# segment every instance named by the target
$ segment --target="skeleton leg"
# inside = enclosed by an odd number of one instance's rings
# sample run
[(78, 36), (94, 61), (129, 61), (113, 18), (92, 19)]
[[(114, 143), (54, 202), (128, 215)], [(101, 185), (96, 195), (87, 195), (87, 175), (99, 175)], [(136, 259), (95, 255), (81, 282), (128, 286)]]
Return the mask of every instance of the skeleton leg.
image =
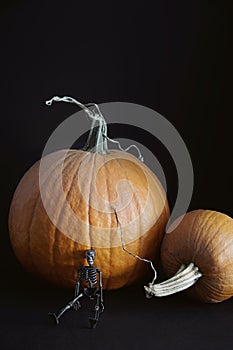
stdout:
[(99, 318), (100, 312), (102, 312), (102, 310), (100, 308), (100, 295), (98, 294), (96, 294), (96, 302), (94, 310), (95, 310), (95, 313), (93, 318), (89, 318), (90, 324), (91, 324), (91, 328), (95, 328), (98, 320)]
[(79, 300), (83, 295), (83, 293), (81, 293), (71, 301), (64, 307), (62, 308), (58, 314), (54, 313), (49, 313), (48, 315), (52, 317), (56, 324), (59, 324), (59, 320), (62, 315), (68, 310), (72, 308), (75, 308), (76, 311), (77, 309), (76, 303), (78, 306), (79, 304), (78, 298)]

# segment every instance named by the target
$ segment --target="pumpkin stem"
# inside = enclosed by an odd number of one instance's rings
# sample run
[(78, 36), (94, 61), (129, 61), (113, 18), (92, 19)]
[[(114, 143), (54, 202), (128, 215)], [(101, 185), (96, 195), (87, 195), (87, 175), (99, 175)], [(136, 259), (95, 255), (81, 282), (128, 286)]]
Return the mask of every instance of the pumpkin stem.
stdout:
[(146, 297), (149, 298), (153, 296), (153, 295), (157, 297), (161, 297), (173, 294), (184, 290), (187, 289), (197, 282), (202, 275), (198, 268), (191, 262), (190, 264), (186, 265), (183, 264), (173, 277), (165, 281), (158, 284), (149, 283), (149, 285), (148, 286), (144, 286), (144, 288), (146, 292)]
[[(88, 116), (92, 120), (92, 124), (91, 128), (86, 145), (84, 146), (83, 150), (92, 152), (97, 153), (103, 153), (103, 154), (108, 152), (107, 139), (103, 136), (107, 134), (107, 124), (97, 104), (93, 103), (89, 103), (85, 105), (71, 97), (65, 96), (61, 98), (56, 96), (49, 100), (45, 103), (50, 106), (54, 102), (63, 102), (72, 103), (78, 105), (82, 109), (83, 109)], [(95, 107), (91, 109), (90, 107)]]
[(87, 113), (88, 117), (92, 119), (92, 123), (91, 128), (86, 145), (84, 146), (83, 150), (92, 152), (97, 153), (101, 153), (103, 154), (108, 153), (108, 148), (107, 141), (117, 144), (119, 149), (126, 152), (133, 148), (137, 150), (138, 154), (138, 158), (143, 162), (144, 160), (141, 153), (139, 149), (135, 144), (131, 145), (125, 149), (122, 148), (120, 142), (112, 139), (108, 137), (107, 132), (107, 124), (102, 114), (98, 105), (94, 103), (83, 104), (73, 98), (67, 96), (61, 97), (56, 96), (46, 102), (47, 105), (52, 105), (53, 101), (58, 102), (63, 102), (72, 103), (77, 105)]

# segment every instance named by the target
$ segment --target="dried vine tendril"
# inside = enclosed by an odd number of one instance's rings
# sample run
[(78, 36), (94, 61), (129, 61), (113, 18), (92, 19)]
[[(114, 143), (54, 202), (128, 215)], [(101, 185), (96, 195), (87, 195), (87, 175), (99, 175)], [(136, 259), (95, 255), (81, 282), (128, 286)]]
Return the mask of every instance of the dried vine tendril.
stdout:
[[(51, 106), (53, 102), (65, 102), (75, 104), (85, 111), (85, 112), (90, 119), (93, 120), (92, 128), (93, 130), (97, 123), (100, 125), (102, 140), (100, 139), (98, 144), (96, 148), (96, 152), (103, 153), (108, 153), (107, 142), (108, 141), (112, 143), (117, 144), (118, 148), (122, 151), (128, 152), (131, 148), (135, 148), (137, 150), (138, 154), (138, 158), (143, 162), (144, 160), (139, 148), (135, 145), (133, 144), (124, 149), (121, 145), (119, 141), (111, 139), (107, 134), (107, 124), (101, 112), (99, 107), (96, 103), (92, 103), (84, 104), (78, 101), (71, 97), (66, 96), (62, 97), (60, 97), (56, 96), (51, 99), (45, 102), (47, 103), (45, 104)], [(91, 107), (95, 107), (93, 108), (91, 110)]]

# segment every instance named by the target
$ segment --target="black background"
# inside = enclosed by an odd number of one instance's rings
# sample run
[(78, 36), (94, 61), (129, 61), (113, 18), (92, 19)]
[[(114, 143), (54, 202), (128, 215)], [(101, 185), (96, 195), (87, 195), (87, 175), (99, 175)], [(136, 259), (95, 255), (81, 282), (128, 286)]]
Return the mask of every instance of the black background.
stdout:
[[(190, 209), (203, 208), (214, 209), (232, 215), (232, 90), (230, 17), (232, 19), (232, 6), (230, 1), (137, 1), (133, 2), (73, 1), (1, 1), (0, 27), (1, 63), (1, 196), (1, 290), (0, 349), (56, 349), (91, 348), (102, 349), (129, 348), (180, 349), (232, 348), (233, 301), (229, 300), (217, 305), (202, 304), (183, 294), (169, 298), (146, 300), (141, 285), (105, 293), (106, 309), (96, 330), (88, 330), (85, 313), (76, 314), (72, 312), (64, 316), (62, 324), (57, 328), (47, 319), (47, 312), (58, 308), (70, 299), (71, 291), (56, 288), (29, 275), (19, 265), (12, 251), (8, 237), (7, 218), (11, 198), (18, 182), (25, 172), (41, 155), (47, 139), (56, 127), (68, 116), (77, 110), (75, 106), (59, 103), (51, 109), (45, 106), (44, 101), (54, 95), (74, 97), (85, 103), (94, 101), (98, 103), (116, 101), (137, 103), (154, 109), (167, 118), (177, 129), (187, 145), (193, 162), (195, 177), (195, 187)], [(174, 165), (163, 147), (152, 137), (135, 128), (112, 125), (110, 129), (110, 137), (133, 137), (150, 148), (163, 164), (168, 183), (168, 197), (172, 207), (177, 189), (174, 184), (176, 177)]]

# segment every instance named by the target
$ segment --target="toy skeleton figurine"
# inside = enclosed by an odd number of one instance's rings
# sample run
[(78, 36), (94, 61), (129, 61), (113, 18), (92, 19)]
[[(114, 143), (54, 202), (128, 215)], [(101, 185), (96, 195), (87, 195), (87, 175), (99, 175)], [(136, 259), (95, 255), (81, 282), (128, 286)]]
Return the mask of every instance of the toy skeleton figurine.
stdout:
[(54, 313), (48, 313), (58, 325), (59, 324), (59, 320), (62, 315), (68, 310), (72, 308), (77, 311), (81, 307), (79, 299), (86, 295), (90, 300), (97, 300), (94, 309), (94, 318), (89, 318), (90, 322), (91, 328), (95, 328), (100, 314), (104, 309), (103, 301), (102, 284), (102, 273), (98, 268), (93, 265), (96, 254), (95, 250), (90, 249), (85, 252), (85, 257), (89, 265), (90, 266), (83, 266), (78, 270), (75, 291), (74, 299), (67, 304), (64, 308), (62, 308), (58, 314)]

